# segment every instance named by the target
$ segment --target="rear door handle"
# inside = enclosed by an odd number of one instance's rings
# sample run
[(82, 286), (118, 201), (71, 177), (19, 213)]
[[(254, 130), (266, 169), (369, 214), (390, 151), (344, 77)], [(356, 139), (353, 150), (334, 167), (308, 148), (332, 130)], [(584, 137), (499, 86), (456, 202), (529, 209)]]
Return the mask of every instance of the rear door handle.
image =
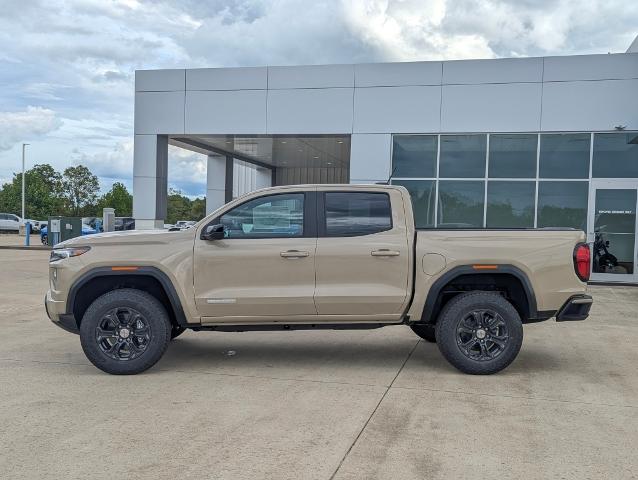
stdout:
[(371, 256), (383, 257), (388, 257), (399, 256), (401, 252), (392, 250), (386, 249), (380, 249), (371, 251)]
[(280, 252), (280, 256), (284, 258), (288, 258), (293, 259), (307, 257), (309, 256), (309, 252), (307, 251), (292, 250), (288, 250), (286, 251)]

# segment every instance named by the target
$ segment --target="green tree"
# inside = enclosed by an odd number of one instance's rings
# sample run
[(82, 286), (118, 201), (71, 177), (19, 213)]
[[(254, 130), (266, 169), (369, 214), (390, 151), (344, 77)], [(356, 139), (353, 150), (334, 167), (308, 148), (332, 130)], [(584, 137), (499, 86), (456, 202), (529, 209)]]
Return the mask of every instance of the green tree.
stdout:
[(205, 198), (197, 198), (191, 201), (191, 205), (190, 220), (201, 220), (206, 214), (206, 202)]
[[(25, 172), (25, 216), (30, 219), (45, 220), (51, 215), (57, 215), (63, 213), (64, 203), (61, 197), (62, 189), (62, 179), (60, 174), (51, 166), (47, 164), (38, 164)], [(10, 183), (4, 184), (0, 190), (0, 211), (21, 214), (21, 193), (22, 173), (16, 173)]]
[(95, 205), (99, 190), (99, 185), (98, 178), (85, 166), (80, 165), (73, 167), (69, 167), (64, 170), (62, 181), (62, 188), (68, 211), (71, 215), (78, 216), (95, 214)]
[(124, 217), (128, 217), (132, 216), (132, 196), (128, 191), (125, 185), (119, 182), (115, 182), (112, 186), (111, 190), (104, 194), (99, 200), (97, 204), (97, 216), (101, 215), (103, 208), (114, 208), (116, 216)]
[(187, 197), (183, 196), (179, 190), (170, 189), (168, 194), (167, 203), (167, 223), (173, 224), (179, 220), (189, 220), (191, 216), (191, 201)]

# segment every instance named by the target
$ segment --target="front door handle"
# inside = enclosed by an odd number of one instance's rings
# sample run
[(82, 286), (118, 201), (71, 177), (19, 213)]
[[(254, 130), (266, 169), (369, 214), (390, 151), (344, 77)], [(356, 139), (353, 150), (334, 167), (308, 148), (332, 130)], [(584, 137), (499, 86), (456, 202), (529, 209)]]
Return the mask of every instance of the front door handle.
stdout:
[(399, 256), (401, 252), (392, 250), (386, 249), (380, 249), (371, 251), (371, 256), (383, 257), (388, 257)]
[(307, 251), (292, 250), (288, 250), (286, 251), (280, 252), (280, 256), (284, 258), (288, 258), (293, 259), (307, 257), (309, 256), (309, 252)]

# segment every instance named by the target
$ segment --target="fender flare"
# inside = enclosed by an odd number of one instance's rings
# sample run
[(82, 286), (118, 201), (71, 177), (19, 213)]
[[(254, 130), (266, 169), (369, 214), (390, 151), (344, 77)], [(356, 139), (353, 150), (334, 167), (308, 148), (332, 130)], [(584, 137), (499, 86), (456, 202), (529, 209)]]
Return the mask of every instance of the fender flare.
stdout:
[[(454, 279), (462, 275), (472, 275), (485, 274), (485, 271), (478, 271), (470, 265), (461, 265), (453, 268), (445, 273), (434, 282), (429, 290), (421, 317), (421, 321), (429, 324), (434, 312), (438, 306), (439, 295), (443, 288)], [(498, 264), (498, 268), (489, 272), (496, 274), (509, 274), (518, 279), (521, 283), (527, 299), (527, 306), (529, 313), (529, 319), (534, 319), (538, 317), (537, 303), (534, 291), (531, 283), (527, 275), (519, 268), (513, 265), (507, 264)]]
[(174, 286), (169, 277), (161, 270), (156, 267), (148, 266), (141, 266), (133, 270), (115, 270), (111, 267), (97, 267), (90, 270), (81, 275), (73, 284), (69, 290), (66, 305), (66, 310), (68, 314), (73, 314), (76, 299), (78, 291), (91, 280), (101, 277), (114, 276), (144, 276), (151, 277), (158, 281), (166, 293), (177, 322), (181, 326), (186, 326), (188, 325), (180, 299)]

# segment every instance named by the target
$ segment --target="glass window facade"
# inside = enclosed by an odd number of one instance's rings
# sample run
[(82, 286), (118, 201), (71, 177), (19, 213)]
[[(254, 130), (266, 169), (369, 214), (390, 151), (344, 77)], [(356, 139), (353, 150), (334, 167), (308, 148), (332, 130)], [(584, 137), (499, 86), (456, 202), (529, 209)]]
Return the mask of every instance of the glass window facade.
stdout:
[(422, 178), (432, 178), (436, 176), (437, 149), (438, 137), (435, 135), (398, 135), (393, 138), (393, 177)]
[[(638, 132), (623, 132), (601, 133), (509, 133), (453, 135), (394, 135), (392, 183), (406, 186), (412, 197), (415, 211), (415, 220), (418, 228), (501, 228), (568, 227), (586, 230), (589, 208), (590, 178), (638, 178)], [(406, 165), (413, 158), (419, 166)]]
[(577, 134), (541, 134), (540, 139), (539, 174), (540, 178), (578, 178), (580, 179), (589, 178), (589, 164), (591, 135), (588, 133), (579, 133)]
[(592, 176), (598, 178), (638, 178), (638, 132), (623, 133), (600, 133), (594, 135), (593, 156)]
[(534, 222), (535, 182), (530, 182), (488, 181), (487, 197), (486, 226), (489, 228), (533, 228)]
[(483, 226), (485, 181), (445, 181), (443, 180), (439, 182), (439, 193), (438, 197), (439, 213), (438, 226), (441, 228), (480, 228)]
[(495, 134), (490, 135), (489, 148), (489, 176), (492, 178), (536, 178), (536, 173), (538, 136), (534, 134)]
[(485, 174), (486, 148), (487, 146), (486, 135), (442, 135), (440, 141), (440, 167), (439, 176), (443, 178), (484, 178)]
[(580, 181), (576, 182), (558, 181), (540, 181), (538, 189), (538, 210), (537, 227), (568, 227), (586, 230), (588, 199), (588, 191), (589, 187), (588, 182)]

